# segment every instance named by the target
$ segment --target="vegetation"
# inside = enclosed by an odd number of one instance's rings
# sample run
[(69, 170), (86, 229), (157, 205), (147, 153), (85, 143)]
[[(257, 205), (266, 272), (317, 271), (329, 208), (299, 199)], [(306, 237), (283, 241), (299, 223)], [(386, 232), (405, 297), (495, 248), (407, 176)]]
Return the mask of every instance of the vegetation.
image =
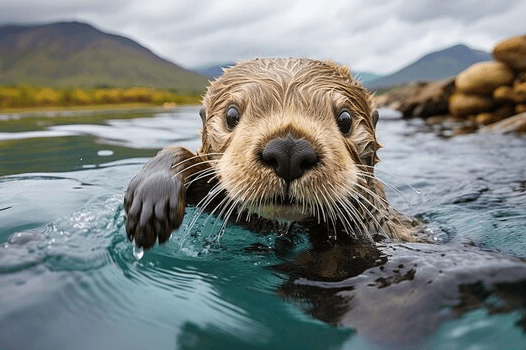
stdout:
[(63, 89), (55, 88), (42, 88), (31, 86), (6, 86), (0, 88), (0, 109), (17, 108), (48, 107), (61, 107), (78, 106), (143, 103), (155, 105), (174, 104), (200, 104), (200, 94), (196, 92), (184, 92), (173, 90), (161, 90), (143, 87), (119, 88), (89, 88), (85, 89), (75, 88), (67, 88)]
[(181, 91), (203, 91), (208, 83), (206, 78), (183, 68), (158, 56), (143, 46), (127, 38), (102, 32), (87, 24), (74, 22), (64, 23), (22, 26), (0, 26), (0, 86), (20, 85), (27, 84), (64, 89), (72, 85), (84, 89), (95, 86), (108, 85), (114, 87), (126, 88), (132, 86), (145, 86), (161, 89), (177, 89)]

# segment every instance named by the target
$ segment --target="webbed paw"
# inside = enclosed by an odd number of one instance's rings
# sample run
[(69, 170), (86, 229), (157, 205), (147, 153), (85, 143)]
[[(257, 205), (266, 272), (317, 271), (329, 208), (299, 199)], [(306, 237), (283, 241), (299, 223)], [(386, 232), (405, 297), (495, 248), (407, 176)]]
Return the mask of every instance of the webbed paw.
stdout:
[(136, 246), (146, 249), (151, 248), (155, 243), (157, 239), (160, 244), (167, 241), (171, 234), (172, 230), (180, 226), (184, 216), (185, 210), (185, 188), (179, 177), (174, 177), (170, 172), (158, 171), (153, 173), (149, 173), (145, 176), (140, 174), (133, 178), (126, 191), (124, 202), (124, 208), (127, 215), (126, 226), (127, 235), (130, 240), (134, 240)]

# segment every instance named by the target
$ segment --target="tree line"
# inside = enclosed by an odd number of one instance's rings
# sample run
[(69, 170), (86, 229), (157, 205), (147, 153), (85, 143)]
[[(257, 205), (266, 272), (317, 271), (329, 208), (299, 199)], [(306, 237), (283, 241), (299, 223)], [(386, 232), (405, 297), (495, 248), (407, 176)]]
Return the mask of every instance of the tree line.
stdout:
[(118, 88), (92, 88), (88, 89), (74, 88), (62, 88), (62, 89), (46, 87), (22, 86), (5, 86), (0, 88), (0, 109), (13, 108), (38, 107), (61, 107), (131, 103), (144, 103), (156, 105), (173, 104), (199, 104), (201, 96), (199, 92), (189, 92), (162, 90), (144, 87)]

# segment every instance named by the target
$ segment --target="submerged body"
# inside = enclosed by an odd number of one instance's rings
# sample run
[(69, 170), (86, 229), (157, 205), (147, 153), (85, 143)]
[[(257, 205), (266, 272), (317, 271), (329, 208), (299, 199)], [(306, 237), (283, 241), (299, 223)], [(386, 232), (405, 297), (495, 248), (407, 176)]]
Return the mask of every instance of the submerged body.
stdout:
[(132, 181), (126, 193), (125, 203), (128, 236), (140, 247), (149, 248), (158, 240), (160, 244), (167, 240), (172, 230), (181, 224), (186, 203), (190, 203), (219, 216), (226, 221), (232, 220), (249, 227), (272, 226), (264, 222), (301, 223), (314, 222), (323, 228), (316, 233), (315, 241), (329, 239), (337, 242), (362, 241), (372, 243), (383, 238), (407, 241), (415, 240), (410, 221), (392, 210), (386, 199), (383, 188), (375, 176), (374, 167), (378, 160), (376, 153), (380, 146), (376, 138), (375, 127), (378, 116), (369, 93), (353, 78), (348, 69), (331, 62), (302, 59), (256, 59), (235, 66), (226, 70), (223, 76), (212, 82), (203, 101), (201, 116), (203, 121), (202, 144), (196, 155), (182, 147), (166, 148), (150, 161)]

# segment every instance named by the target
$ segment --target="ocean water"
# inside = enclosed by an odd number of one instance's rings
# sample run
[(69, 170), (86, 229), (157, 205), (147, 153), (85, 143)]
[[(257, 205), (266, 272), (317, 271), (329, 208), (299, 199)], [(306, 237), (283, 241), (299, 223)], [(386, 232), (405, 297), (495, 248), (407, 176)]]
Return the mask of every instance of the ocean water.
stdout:
[[(228, 226), (219, 242), (213, 239), (214, 219), (201, 218), (192, 231), (185, 229), (195, 209), (188, 208), (185, 221), (166, 244), (145, 252), (141, 260), (126, 237), (122, 204), (124, 191), (130, 179), (157, 150), (167, 145), (182, 144), (193, 150), (198, 147), (200, 122), (197, 107), (187, 107), (165, 112), (137, 111), (132, 113), (60, 115), (50, 114), (32, 116), (0, 115), (0, 349), (365, 349), (387, 347), (349, 327), (329, 324), (305, 312), (310, 301), (284, 297), (278, 292), (289, 278), (272, 267), (282, 262), (276, 236), (263, 236), (233, 225)], [(525, 136), (478, 134), (444, 138), (429, 130), (421, 121), (403, 121), (393, 111), (383, 110), (378, 127), (379, 140), (384, 146), (376, 175), (386, 183), (390, 200), (398, 209), (427, 223), (428, 233), (442, 245), (469, 242), (479, 249), (497, 252), (510, 257), (526, 258), (526, 140)], [(404, 345), (434, 349), (526, 349), (526, 336), (520, 324), (526, 306), (522, 298), (522, 309), (492, 315), (484, 307), (447, 320), (429, 334), (423, 343)], [(300, 239), (294, 248), (300, 252), (308, 244)], [(378, 317), (389, 318), (389, 313)]]

